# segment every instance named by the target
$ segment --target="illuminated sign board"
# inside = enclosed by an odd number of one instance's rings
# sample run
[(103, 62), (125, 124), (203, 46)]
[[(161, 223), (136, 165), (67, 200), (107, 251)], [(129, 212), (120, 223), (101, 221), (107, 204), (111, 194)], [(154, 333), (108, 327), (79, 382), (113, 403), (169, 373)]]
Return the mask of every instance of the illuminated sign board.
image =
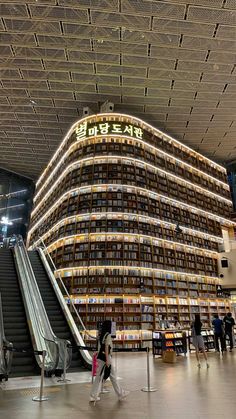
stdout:
[(132, 124), (128, 124), (124, 122), (119, 122), (121, 123), (111, 121), (107, 122), (95, 123), (88, 123), (85, 121), (77, 126), (76, 131), (76, 139), (78, 140), (99, 135), (124, 135), (139, 139), (143, 139), (143, 130), (139, 127)]

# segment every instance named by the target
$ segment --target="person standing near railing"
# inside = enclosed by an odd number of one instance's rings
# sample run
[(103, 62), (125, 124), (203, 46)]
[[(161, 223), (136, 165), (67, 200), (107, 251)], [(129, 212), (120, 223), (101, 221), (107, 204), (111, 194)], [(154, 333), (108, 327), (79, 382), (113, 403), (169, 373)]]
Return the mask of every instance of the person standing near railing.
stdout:
[(100, 400), (99, 393), (100, 395), (105, 370), (105, 366), (110, 367), (110, 374), (109, 376), (114, 389), (120, 401), (122, 401), (130, 393), (121, 388), (117, 380), (117, 379), (114, 367), (112, 363), (112, 349), (113, 347), (111, 335), (111, 323), (110, 319), (103, 322), (101, 331), (99, 339), (99, 349), (97, 358), (98, 366), (95, 379), (93, 383), (90, 395), (90, 402), (95, 402)]
[[(218, 314), (215, 314), (213, 319), (212, 324), (214, 328), (214, 335), (216, 351), (219, 352), (220, 352), (220, 348), (222, 353), (225, 351), (226, 351), (226, 347), (225, 334), (223, 321), (220, 319)], [(220, 339), (221, 349), (219, 346), (219, 341)]]
[(225, 337), (229, 336), (230, 346), (230, 352), (232, 352), (233, 348), (233, 328), (235, 324), (235, 321), (233, 317), (232, 318), (232, 313), (229, 312), (224, 318), (223, 320), (225, 328)]

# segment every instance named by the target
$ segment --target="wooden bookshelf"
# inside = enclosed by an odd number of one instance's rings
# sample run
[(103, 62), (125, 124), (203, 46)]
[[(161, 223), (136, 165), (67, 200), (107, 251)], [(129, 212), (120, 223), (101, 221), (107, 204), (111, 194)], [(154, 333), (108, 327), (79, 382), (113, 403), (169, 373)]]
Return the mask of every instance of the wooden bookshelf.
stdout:
[(171, 324), (176, 314), (184, 327), (189, 327), (195, 313), (200, 313), (205, 326), (209, 326), (213, 314), (218, 313), (222, 315), (229, 310), (229, 301), (216, 298), (216, 285), (219, 284), (217, 263), (219, 246), (222, 242), (222, 227), (232, 229), (230, 214), (232, 206), (225, 169), (170, 137), (138, 119), (130, 116), (110, 113), (90, 116), (78, 122), (65, 138), (37, 183), (28, 241), (29, 245), (37, 244), (39, 236), (43, 238), (57, 268), (56, 275), (60, 274), (88, 329), (95, 330), (97, 322), (106, 318), (116, 321), (118, 330), (117, 345), (139, 346), (152, 330), (157, 329), (161, 314), (166, 314)]
[[(149, 296), (119, 294), (119, 298), (115, 295), (102, 294), (96, 295), (70, 295), (70, 299), (66, 298), (68, 305), (72, 302), (75, 304), (84, 323), (88, 329), (96, 329), (97, 321), (102, 321), (106, 318), (116, 322), (118, 336), (125, 333), (126, 337), (118, 340), (137, 340), (137, 332), (143, 336), (142, 340), (150, 338), (149, 332), (159, 328), (159, 322), (163, 313), (167, 316), (170, 326), (174, 329), (174, 316), (178, 316), (183, 329), (189, 329), (191, 323), (194, 319), (194, 314), (200, 313), (202, 321), (204, 327), (208, 327), (211, 322), (213, 315), (217, 313), (221, 315), (230, 309), (229, 301), (225, 299), (211, 299), (207, 298), (203, 299), (198, 298), (162, 297), (153, 295)], [(127, 337), (128, 333), (129, 339)]]

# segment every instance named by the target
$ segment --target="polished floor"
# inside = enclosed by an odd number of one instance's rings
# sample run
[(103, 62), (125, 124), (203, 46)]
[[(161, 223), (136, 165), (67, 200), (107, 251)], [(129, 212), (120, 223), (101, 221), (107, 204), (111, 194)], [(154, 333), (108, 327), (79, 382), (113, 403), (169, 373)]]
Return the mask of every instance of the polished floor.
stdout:
[(236, 399), (235, 395), (236, 381), (236, 348), (233, 353), (228, 353), (222, 356), (215, 353), (209, 353), (210, 368), (208, 370), (202, 360), (202, 367), (198, 369), (194, 354), (189, 357), (178, 357), (177, 364), (164, 364), (161, 359), (154, 359), (150, 355), (151, 385), (157, 388), (157, 392), (147, 393), (140, 391), (146, 384), (146, 354), (140, 353), (129, 353), (116, 355), (114, 361), (117, 367), (121, 385), (131, 393), (123, 403), (118, 401), (109, 383), (106, 385), (111, 392), (101, 395), (101, 400), (95, 404), (89, 403), (90, 381), (89, 373), (82, 373), (81, 377), (72, 374), (68, 377), (72, 380), (69, 384), (59, 384), (55, 378), (46, 382), (45, 393), (50, 400), (40, 403), (32, 401), (32, 397), (38, 393), (35, 382), (28, 378), (0, 386), (0, 419), (126, 419), (223, 419), (236, 419)]

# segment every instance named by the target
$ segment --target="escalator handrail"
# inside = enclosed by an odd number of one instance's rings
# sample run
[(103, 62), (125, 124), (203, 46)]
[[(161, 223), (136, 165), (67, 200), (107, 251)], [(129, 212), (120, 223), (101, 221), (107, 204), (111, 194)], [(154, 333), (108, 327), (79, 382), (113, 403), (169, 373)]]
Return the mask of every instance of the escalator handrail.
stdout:
[(40, 306), (43, 314), (44, 324), (46, 328), (44, 331), (48, 334), (44, 337), (49, 341), (54, 341), (58, 348), (58, 356), (56, 368), (59, 369), (63, 369), (64, 365), (65, 353), (65, 349), (67, 352), (66, 356), (67, 364), (68, 369), (72, 360), (72, 351), (70, 347), (70, 343), (68, 340), (62, 339), (55, 335), (52, 329), (46, 310), (38, 285), (31, 263), (26, 249), (23, 242), (21, 247), (23, 251), (24, 255), (24, 260), (27, 264), (27, 268), (30, 275), (30, 284), (31, 288), (34, 287), (34, 290), (37, 296), (38, 301), (40, 301)]
[[(62, 279), (61, 274), (57, 272), (57, 276), (64, 291), (66, 295), (69, 299), (70, 301), (70, 305), (73, 309), (82, 327), (85, 334), (91, 338), (91, 339), (96, 340), (97, 338), (90, 334), (88, 330), (86, 328), (74, 304)], [(43, 246), (43, 253), (45, 252), (54, 270), (54, 272), (57, 271), (56, 265), (55, 264), (41, 236), (39, 238)], [(54, 280), (55, 278), (53, 274)], [(51, 271), (50, 267), (49, 268)]]
[(69, 368), (72, 358), (71, 342), (67, 340), (62, 339), (55, 335), (51, 326), (43, 300), (38, 285), (27, 251), (23, 243), (21, 247), (24, 255), (24, 261), (27, 265), (27, 269), (30, 276), (30, 287), (35, 289), (32, 290), (34, 296), (36, 293), (38, 302), (40, 302), (40, 309), (41, 309), (44, 322), (44, 331), (43, 335), (46, 340), (55, 342), (58, 347), (58, 361), (56, 367), (58, 369), (63, 369), (64, 365), (65, 353), (65, 349), (67, 352), (66, 358), (67, 362), (67, 368)]
[(13, 348), (13, 344), (7, 340), (5, 336), (4, 325), (3, 313), (2, 306), (2, 302), (1, 293), (0, 296), (0, 376), (4, 376), (6, 380), (11, 370), (13, 352), (9, 349)]
[[(42, 262), (47, 273), (61, 307), (66, 318), (66, 319), (76, 343), (79, 346), (85, 346), (84, 340), (80, 333), (72, 315), (69, 309), (64, 297), (52, 271), (45, 255), (44, 251), (40, 248), (38, 248), (39, 255)], [(91, 356), (87, 350), (81, 350), (80, 348), (80, 352), (86, 364), (90, 366), (92, 365), (92, 360)], [(76, 313), (78, 317), (81, 321), (81, 323), (85, 330), (85, 327), (78, 313), (76, 308), (74, 307)], [(60, 281), (67, 295), (69, 295), (61, 278), (60, 277)]]
[[(23, 242), (17, 242), (14, 248), (14, 253), (16, 261), (16, 265), (18, 272), (20, 287), (22, 292), (22, 296), (25, 308), (31, 336), (33, 347), (35, 351), (46, 351), (45, 364), (45, 371), (52, 371), (56, 369), (59, 361), (59, 350), (58, 345), (53, 336), (47, 328), (47, 324), (45, 321), (45, 313), (43, 309), (44, 307), (42, 303), (41, 297), (35, 286), (35, 280), (30, 273), (28, 266), (28, 262), (26, 261)], [(42, 356), (37, 354), (34, 356), (40, 368), (42, 367)]]

